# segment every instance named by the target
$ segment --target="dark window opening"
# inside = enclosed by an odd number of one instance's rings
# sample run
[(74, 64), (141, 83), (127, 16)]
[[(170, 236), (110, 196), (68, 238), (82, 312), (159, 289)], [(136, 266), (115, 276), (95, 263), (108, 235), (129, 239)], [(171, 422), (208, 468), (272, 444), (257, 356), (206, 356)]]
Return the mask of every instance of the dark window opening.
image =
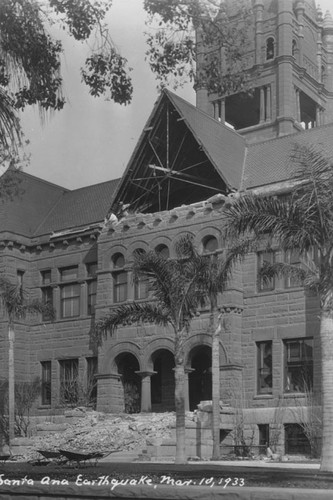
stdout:
[(207, 346), (200, 346), (202, 347), (195, 348), (191, 360), (191, 368), (192, 370), (189, 375), (189, 403), (191, 412), (197, 408), (197, 406), (201, 401), (212, 400), (212, 374), (211, 370), (212, 362), (212, 357), (211, 348)]
[(175, 366), (173, 353), (165, 349), (160, 349), (153, 354), (153, 369), (155, 373), (151, 378), (151, 399), (153, 411), (174, 411), (175, 407), (174, 392), (175, 388), (174, 373), (174, 366)]
[(275, 54), (274, 49), (274, 39), (271, 37), (267, 39), (266, 44), (266, 60), (269, 60), (274, 59)]
[(42, 374), (41, 379), (41, 404), (44, 405), (51, 405), (51, 361), (45, 361), (41, 363)]
[(327, 71), (326, 66), (323, 65), (321, 68), (321, 82), (325, 85), (327, 82)]
[(272, 394), (272, 380), (273, 382), (272, 373), (272, 341), (265, 341), (257, 343), (257, 361), (258, 371), (257, 388), (258, 394)]
[(139, 371), (140, 367), (137, 358), (133, 355), (129, 353), (123, 353), (117, 356), (116, 361), (118, 369), (118, 373), (122, 375), (121, 379), (123, 388), (124, 398), (124, 405), (125, 413), (139, 413), (141, 409), (141, 379), (137, 372)]
[(93, 262), (93, 263), (86, 264), (87, 277), (90, 278), (96, 278), (96, 277), (98, 266), (97, 262)]
[(23, 280), (25, 272), (26, 271), (18, 270), (17, 271), (17, 281), (18, 285), (21, 290), (23, 289)]
[(162, 244), (160, 244), (155, 248), (155, 252), (157, 253), (162, 257), (167, 258), (165, 259), (169, 258), (169, 249), (166, 245)]
[(307, 393), (312, 389), (313, 383), (313, 340), (308, 338), (304, 339), (298, 339), (286, 340), (284, 341), (285, 353), (285, 392), (296, 392)]
[(317, 105), (315, 101), (314, 101), (302, 91), (300, 91), (300, 120), (302, 125), (304, 129), (310, 129), (316, 126), (316, 111)]
[[(44, 306), (48, 306), (52, 307), (53, 305), (53, 289), (50, 287), (45, 287), (43, 288), (42, 289), (42, 303)], [(42, 320), (45, 321), (50, 321), (52, 320), (52, 316), (51, 311), (50, 311), (46, 309), (46, 310), (42, 312)]]
[(218, 241), (216, 237), (212, 236), (208, 236), (203, 239), (203, 249), (204, 253), (210, 253), (215, 252), (218, 248)]
[(256, 125), (260, 123), (260, 91), (257, 87), (252, 93), (241, 93), (226, 97), (225, 112), (225, 120), (237, 130)]
[(295, 455), (299, 454), (310, 455), (311, 453), (311, 447), (309, 441), (302, 428), (299, 424), (287, 424), (283, 427), (285, 427), (285, 454)]
[[(42, 303), (44, 306), (48, 306), (53, 307), (53, 289), (50, 285), (52, 281), (51, 270), (49, 269), (47, 270), (41, 271), (42, 283)], [(52, 315), (51, 311), (46, 309), (46, 310), (42, 312), (42, 320), (45, 321), (49, 321), (52, 319)]]
[(93, 280), (89, 282), (88, 281), (88, 285), (87, 289), (88, 293), (87, 300), (87, 311), (88, 315), (94, 315), (95, 313), (96, 300), (97, 292), (97, 280)]
[(265, 450), (268, 446), (269, 448), (269, 424), (260, 424), (258, 425), (259, 435), (259, 440), (260, 452), (266, 451)]

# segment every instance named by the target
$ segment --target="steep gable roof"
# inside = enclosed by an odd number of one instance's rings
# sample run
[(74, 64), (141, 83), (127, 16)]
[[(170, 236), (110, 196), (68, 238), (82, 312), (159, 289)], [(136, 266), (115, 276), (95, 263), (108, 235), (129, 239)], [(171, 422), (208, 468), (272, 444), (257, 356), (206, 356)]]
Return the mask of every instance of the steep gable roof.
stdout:
[(240, 187), (246, 142), (244, 138), (234, 130), (218, 121), (176, 95), (169, 91), (165, 91), (185, 121), (211, 161), (218, 170), (221, 176), (225, 181), (228, 187), (237, 189)]
[(321, 151), (323, 155), (333, 159), (333, 123), (327, 125), (302, 131), (301, 132), (251, 145), (248, 148), (243, 177), (242, 182), (242, 189), (249, 189), (272, 184), (293, 178), (294, 165), (291, 159), (291, 155), (296, 145), (313, 145)]
[(246, 144), (244, 138), (234, 131), (167, 90), (164, 90), (156, 103), (138, 142), (115, 194), (113, 204), (115, 208), (120, 201), (129, 205), (133, 210), (146, 211), (158, 211), (185, 204), (201, 201), (219, 192), (227, 192), (240, 187)]

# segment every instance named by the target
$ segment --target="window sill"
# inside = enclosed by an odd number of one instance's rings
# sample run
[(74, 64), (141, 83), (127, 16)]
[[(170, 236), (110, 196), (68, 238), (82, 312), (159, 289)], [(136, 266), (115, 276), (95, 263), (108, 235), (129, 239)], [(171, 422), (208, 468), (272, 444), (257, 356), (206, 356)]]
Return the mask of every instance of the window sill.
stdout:
[(42, 404), (38, 406), (37, 409), (40, 410), (51, 409), (51, 404)]
[(271, 394), (259, 394), (255, 396), (252, 398), (255, 400), (262, 400), (273, 399), (273, 395)]
[(306, 392), (284, 392), (283, 395), (284, 398), (290, 397), (295, 398), (306, 398), (307, 396)]

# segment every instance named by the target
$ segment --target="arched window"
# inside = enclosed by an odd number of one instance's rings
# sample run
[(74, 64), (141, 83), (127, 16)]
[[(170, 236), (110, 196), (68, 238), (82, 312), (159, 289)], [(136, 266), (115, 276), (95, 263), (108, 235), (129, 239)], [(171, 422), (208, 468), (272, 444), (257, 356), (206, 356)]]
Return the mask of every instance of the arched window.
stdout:
[(115, 270), (113, 273), (113, 302), (116, 303), (123, 302), (127, 300), (127, 272), (124, 268), (125, 264), (125, 257), (120, 253), (116, 253), (112, 259), (113, 263), (113, 267)]
[[(134, 299), (137, 300), (144, 299), (148, 297), (149, 288), (148, 287), (148, 278), (147, 278), (143, 276), (139, 277), (134, 278)], [(134, 258), (141, 255), (145, 254), (145, 250), (141, 248), (137, 248), (133, 253)]]
[(296, 57), (297, 49), (297, 43), (295, 39), (293, 39), (292, 42), (292, 56), (295, 57)]
[(118, 253), (114, 255), (112, 259), (113, 263), (113, 267), (116, 268), (123, 268), (125, 264), (125, 260), (124, 256), (120, 253)]
[(326, 84), (327, 78), (327, 73), (326, 66), (322, 65), (321, 70), (321, 82), (325, 84)]
[(274, 47), (274, 39), (273, 37), (269, 37), (266, 42), (266, 60), (269, 60), (274, 59), (275, 54)]
[(164, 244), (160, 244), (156, 246), (155, 251), (157, 253), (162, 257), (167, 259), (168, 257), (169, 259), (169, 248)]
[(218, 246), (218, 241), (216, 237), (212, 236), (206, 236), (203, 240), (203, 253), (211, 253), (217, 250)]

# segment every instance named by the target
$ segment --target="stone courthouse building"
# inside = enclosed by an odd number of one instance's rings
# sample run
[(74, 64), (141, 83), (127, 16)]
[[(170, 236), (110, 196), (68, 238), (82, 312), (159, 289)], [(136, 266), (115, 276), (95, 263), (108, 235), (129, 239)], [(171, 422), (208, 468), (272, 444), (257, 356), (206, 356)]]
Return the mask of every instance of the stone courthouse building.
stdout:
[[(314, 144), (327, 156), (333, 157), (333, 20), (329, 13), (323, 15), (313, 0), (253, 0), (253, 33), (246, 58), (254, 91), (251, 95), (236, 94), (226, 97), (209, 94), (203, 85), (197, 88), (197, 105), (193, 106), (169, 91), (164, 91), (156, 102), (122, 178), (71, 191), (21, 172), (21, 196), (0, 205), (0, 270), (14, 281), (18, 280), (31, 297), (52, 302), (56, 312), (55, 322), (39, 315), (16, 321), (15, 366), (17, 381), (41, 377), (43, 390), (34, 412), (44, 416), (59, 411), (73, 395), (65, 392), (68, 385), (85, 388), (92, 379), (98, 383), (86, 397), (96, 401), (98, 410), (107, 412), (172, 410), (174, 406), (174, 345), (171, 331), (150, 324), (125, 325), (97, 347), (90, 335), (94, 322), (119, 304), (148, 299), (145, 281), (134, 283), (131, 270), (135, 252), (153, 250), (171, 259), (175, 254), (175, 241), (184, 234), (192, 234), (199, 251), (210, 253), (224, 248), (221, 221), (224, 195), (246, 190), (284, 192), (291, 188), (291, 153), (296, 144)], [(232, 410), (233, 394), (241, 395), (243, 414), (248, 428), (254, 429), (255, 445), (271, 441), (276, 424), (284, 426), (280, 439), (288, 453), (303, 451), (308, 444), (299, 424), (298, 411), (305, 401), (306, 386), (312, 386), (318, 395), (320, 390), (320, 372), (318, 303), (316, 297), (307, 295), (297, 281), (277, 278), (266, 284), (258, 279), (258, 271), (265, 261), (300, 262), (297, 253), (285, 254), (278, 248), (250, 254), (236, 270), (227, 292), (219, 301), (225, 327), (221, 336), (221, 401)], [(203, 307), (194, 319), (186, 344), (186, 407), (193, 411), (201, 401), (211, 400), (211, 338), (207, 332), (208, 312)], [(0, 319), (0, 378), (6, 378), (8, 353), (6, 316)], [(221, 440), (229, 432), (221, 416)]]

